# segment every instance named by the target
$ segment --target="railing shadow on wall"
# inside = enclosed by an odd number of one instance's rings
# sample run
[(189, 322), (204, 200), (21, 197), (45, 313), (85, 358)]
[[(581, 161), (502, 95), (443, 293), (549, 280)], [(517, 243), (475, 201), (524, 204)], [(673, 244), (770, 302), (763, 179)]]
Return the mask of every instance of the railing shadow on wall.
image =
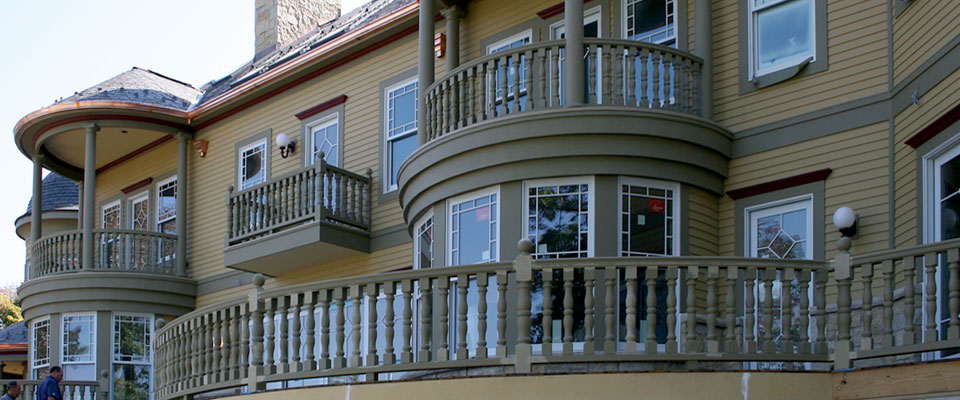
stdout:
[[(521, 241), (521, 255), (514, 261), (362, 276), (267, 290), (260, 275), (248, 296), (199, 309), (162, 326), (156, 333), (156, 397), (164, 399), (227, 388), (248, 392), (283, 387), (289, 383), (312, 385), (352, 379), (366, 381), (404, 379), (432, 371), (497, 366), (506, 374), (534, 373), (547, 364), (621, 362), (725, 362), (737, 369), (844, 369), (869, 359), (892, 363), (885, 355), (913, 355), (915, 359), (960, 347), (957, 316), (960, 311), (960, 239), (948, 242), (853, 257), (842, 248), (834, 261), (781, 260), (713, 257), (672, 257), (539, 260), (530, 255), (532, 244)], [(947, 260), (949, 316), (941, 329), (928, 313), (943, 297), (935, 275), (942, 258)], [(851, 302), (854, 294), (863, 299), (860, 305)], [(872, 273), (874, 264), (880, 266), (880, 276)], [(884, 295), (874, 299), (872, 288)]]

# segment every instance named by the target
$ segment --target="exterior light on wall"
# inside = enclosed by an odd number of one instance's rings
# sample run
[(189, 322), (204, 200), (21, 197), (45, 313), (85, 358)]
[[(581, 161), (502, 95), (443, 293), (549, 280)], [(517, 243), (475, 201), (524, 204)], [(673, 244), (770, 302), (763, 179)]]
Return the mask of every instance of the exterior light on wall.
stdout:
[(857, 235), (858, 221), (858, 216), (852, 208), (845, 206), (837, 209), (833, 216), (833, 223), (840, 232), (843, 237), (848, 237), (852, 238)]
[(295, 152), (296, 145), (296, 141), (290, 139), (288, 135), (284, 133), (279, 133), (276, 138), (276, 143), (279, 148), (280, 152), (282, 158), (287, 158), (289, 154)]
[(209, 142), (206, 140), (202, 139), (198, 139), (193, 142), (195, 148), (198, 152), (201, 158), (204, 158), (207, 152)]

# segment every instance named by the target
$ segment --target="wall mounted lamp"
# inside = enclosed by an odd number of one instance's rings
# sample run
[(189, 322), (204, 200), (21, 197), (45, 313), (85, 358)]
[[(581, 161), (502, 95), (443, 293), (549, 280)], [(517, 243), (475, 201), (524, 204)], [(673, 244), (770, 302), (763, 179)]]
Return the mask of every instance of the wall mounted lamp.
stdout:
[(291, 140), (286, 133), (279, 133), (276, 138), (276, 143), (279, 148), (280, 152), (282, 158), (287, 158), (291, 154), (295, 152), (296, 144), (296, 140)]
[(833, 223), (840, 232), (843, 237), (853, 238), (857, 236), (858, 226), (858, 221), (859, 217), (851, 207), (843, 206), (836, 210), (833, 216)]

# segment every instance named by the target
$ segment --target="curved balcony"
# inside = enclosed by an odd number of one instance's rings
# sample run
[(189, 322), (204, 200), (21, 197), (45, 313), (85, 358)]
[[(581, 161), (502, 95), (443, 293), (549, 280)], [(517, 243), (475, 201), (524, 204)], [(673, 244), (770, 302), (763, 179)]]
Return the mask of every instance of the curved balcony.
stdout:
[[(562, 108), (565, 104), (563, 99), (564, 83), (563, 59), (565, 51), (565, 40), (554, 40), (505, 50), (479, 58), (453, 71), (429, 87), (426, 94), (427, 122), (425, 129), (428, 142), (475, 124), (500, 117), (538, 110)], [(637, 41), (602, 39), (585, 39), (586, 53), (585, 104), (629, 107), (644, 110), (666, 110), (699, 116), (700, 102), (699, 92), (702, 60), (695, 56), (672, 48)]]
[(91, 266), (82, 263), (82, 233), (77, 231), (62, 232), (44, 237), (32, 244), (28, 280), (24, 282), (19, 291), (25, 319), (52, 313), (97, 311), (148, 312), (164, 315), (181, 315), (194, 309), (196, 284), (194, 280), (182, 275), (177, 266), (176, 257), (177, 236), (163, 233), (131, 230), (108, 230), (94, 230), (94, 254)]
[(732, 134), (723, 127), (700, 116), (700, 59), (675, 49), (634, 41), (589, 38), (585, 43), (586, 58), (585, 97), (583, 104), (571, 106), (564, 103), (564, 41), (550, 41), (509, 49), (474, 60), (448, 74), (425, 90), (426, 124), (422, 132), (424, 143), (405, 161), (399, 172), (400, 200), (407, 223), (417, 220), (430, 206), (448, 198), (475, 189), (516, 180), (596, 174), (635, 175), (690, 184), (721, 194), (732, 144)]
[(175, 257), (177, 236), (163, 233), (132, 230), (94, 230), (95, 242), (94, 264), (90, 266), (81, 265), (82, 232), (77, 231), (63, 232), (44, 237), (31, 246), (31, 264), (29, 278), (35, 279), (50, 275), (87, 271), (123, 271), (149, 273), (177, 276)]
[[(939, 326), (932, 315), (914, 318), (946, 297), (955, 295), (960, 269), (955, 261), (938, 267), (941, 257), (957, 253), (958, 240), (852, 257), (844, 251), (833, 261), (782, 260), (714, 257), (607, 258), (535, 260), (527, 243), (516, 261), (398, 272), (318, 282), (265, 291), (259, 278), (250, 294), (197, 310), (168, 323), (156, 332), (156, 398), (169, 399), (210, 391), (223, 395), (361, 380), (399, 381), (480, 375), (509, 376), (546, 372), (584, 373), (575, 363), (610, 364), (611, 371), (640, 370), (780, 370), (827, 371), (830, 364), (841, 369), (921, 360), (921, 353), (960, 348), (959, 302), (949, 303), (950, 320)], [(935, 277), (941, 267), (949, 273), (950, 291), (943, 291)], [(877, 299), (867, 288), (883, 288)], [(922, 284), (927, 295), (914, 292)]]

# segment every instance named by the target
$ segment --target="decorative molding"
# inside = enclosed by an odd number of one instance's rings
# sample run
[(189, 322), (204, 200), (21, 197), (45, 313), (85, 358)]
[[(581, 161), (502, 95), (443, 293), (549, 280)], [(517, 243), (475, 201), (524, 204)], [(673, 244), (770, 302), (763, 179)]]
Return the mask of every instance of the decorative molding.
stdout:
[(129, 194), (141, 188), (145, 187), (149, 185), (154, 181), (152, 177), (147, 178), (121, 189), (121, 192), (125, 194)]
[(295, 114), (295, 117), (302, 121), (303, 120), (313, 116), (336, 106), (345, 103), (348, 97), (345, 93), (341, 95), (333, 98), (308, 109)]
[(42, 135), (53, 128), (73, 123), (93, 121), (103, 121), (107, 120), (120, 121), (128, 121), (150, 123), (174, 128), (188, 132), (193, 132), (193, 128), (188, 125), (156, 118), (138, 116), (111, 114), (101, 115), (93, 115), (73, 117), (54, 122), (41, 128), (34, 134), (33, 141), (34, 147)]
[[(555, 5), (544, 9), (536, 13), (540, 18), (545, 20), (557, 15), (563, 13), (565, 8), (563, 2)], [(593, 0), (584, 0), (585, 4)]]
[(904, 142), (906, 144), (915, 149), (916, 149), (941, 132), (956, 122), (960, 120), (960, 102), (958, 104), (922, 129), (917, 133)]
[(823, 169), (759, 184), (732, 190), (726, 192), (727, 195), (734, 200), (784, 189), (814, 182), (825, 180), (833, 170), (829, 168)]

